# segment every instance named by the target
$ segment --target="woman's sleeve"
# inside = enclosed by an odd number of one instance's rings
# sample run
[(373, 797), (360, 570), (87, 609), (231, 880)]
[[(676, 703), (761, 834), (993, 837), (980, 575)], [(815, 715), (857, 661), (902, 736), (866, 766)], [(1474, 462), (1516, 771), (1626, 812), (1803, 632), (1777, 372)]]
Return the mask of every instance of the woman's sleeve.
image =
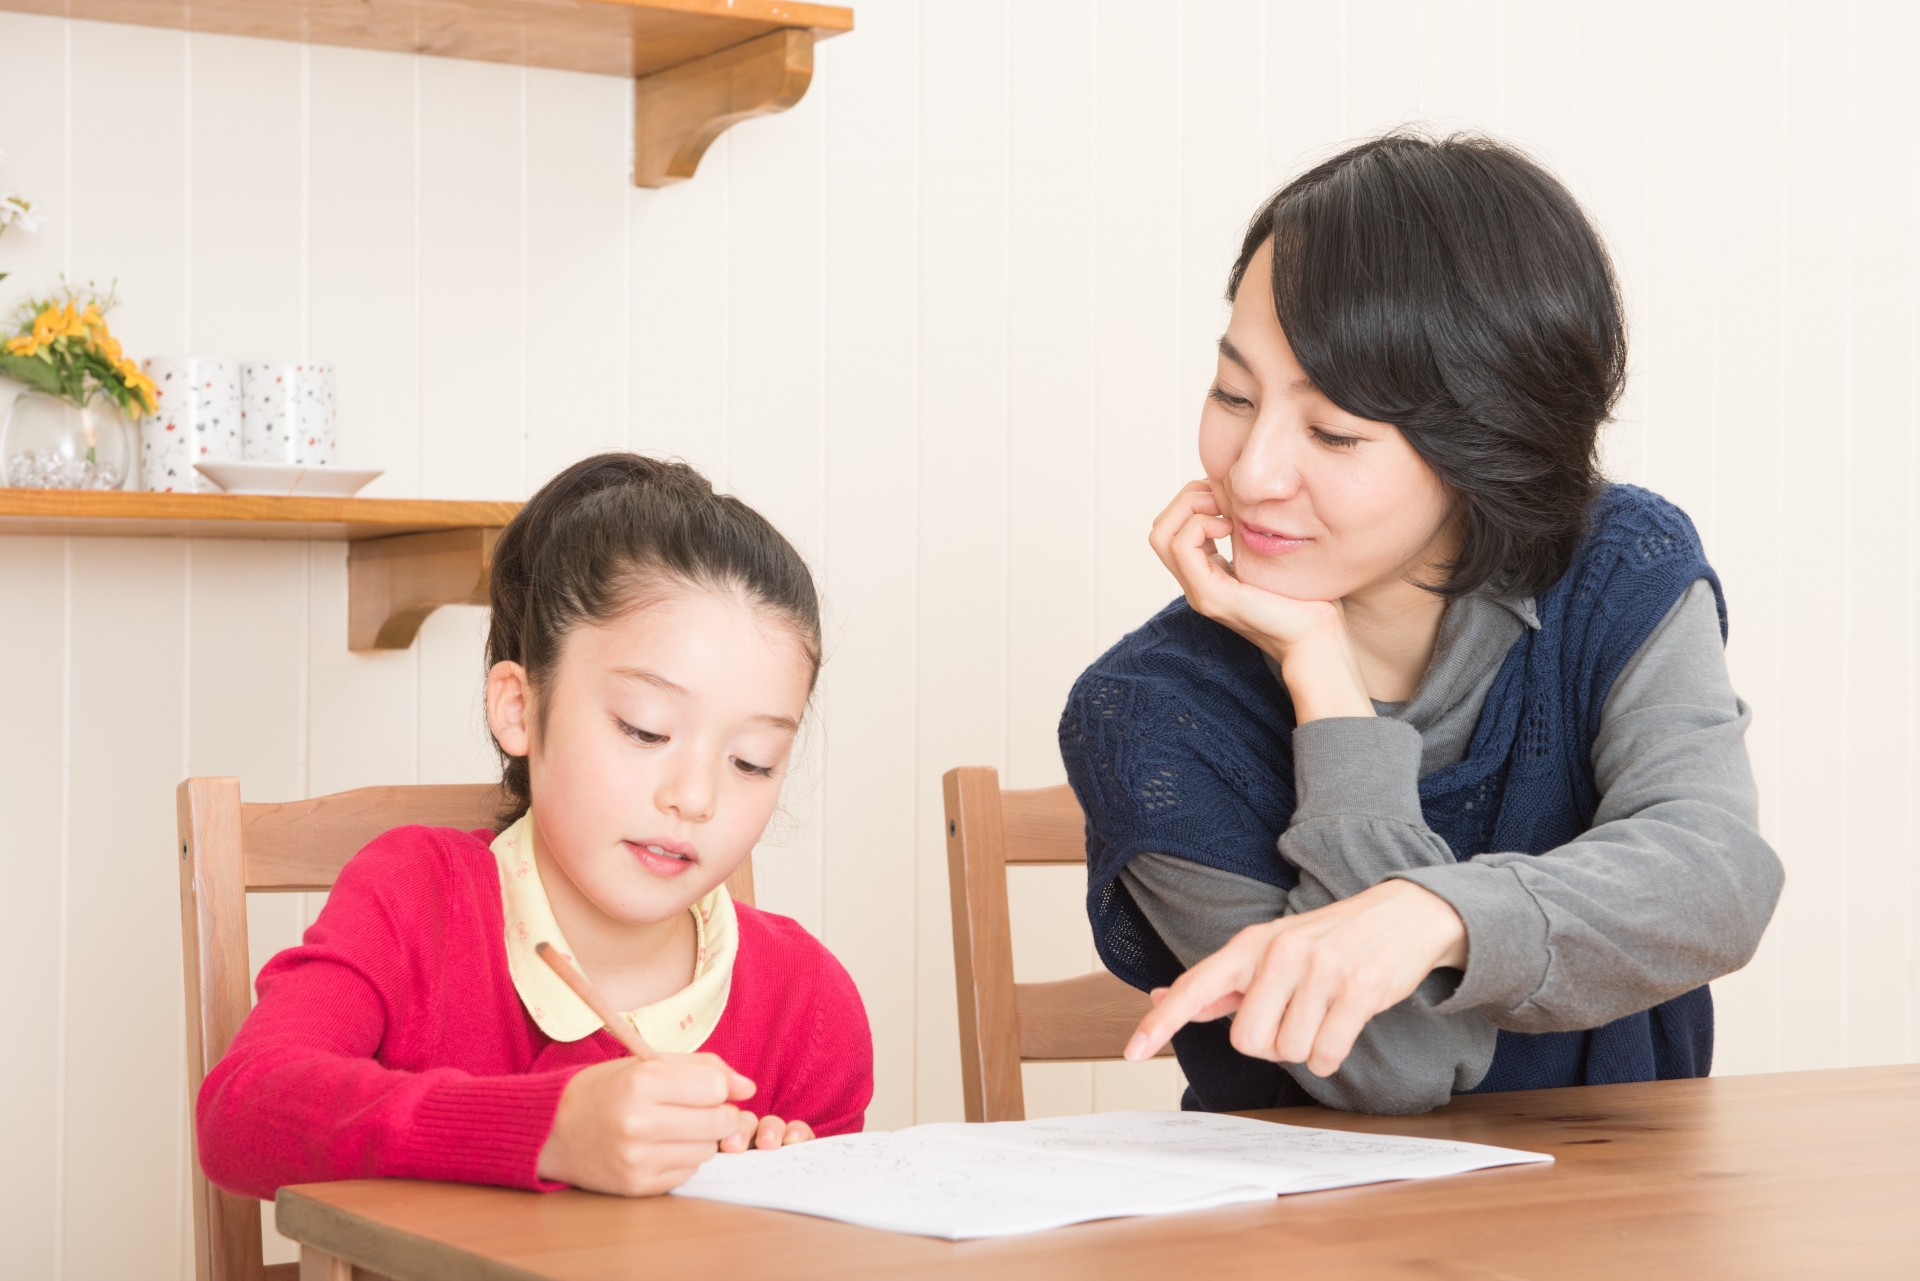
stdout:
[(258, 1002), (218, 1064), (207, 1074), (197, 1101), (198, 1157), (209, 1179), (229, 1191), (266, 1200), (286, 1184), (374, 1177), (404, 1177), (551, 1189), (534, 1171), (571, 1071), (485, 1078), (450, 1068), (413, 1072), (388, 1069), (375, 1059), (390, 1022), (411, 1014), (404, 976), (424, 930), (410, 933), (379, 896), (372, 867), (349, 865), (303, 944), (278, 955), (260, 972)]
[(1437, 1012), (1480, 1011), (1496, 1026), (1524, 1033), (1593, 1028), (1670, 999), (1741, 967), (1752, 957), (1777, 901), (1785, 877), (1778, 857), (1757, 830), (1757, 793), (1743, 739), (1752, 714), (1730, 687), (1712, 588), (1703, 580), (1695, 582), (1613, 683), (1591, 755), (1601, 801), (1591, 828), (1574, 841), (1536, 857), (1512, 852), (1481, 855), (1463, 863), (1398, 873), (1449, 901), (1467, 924), (1471, 956), (1464, 979)]

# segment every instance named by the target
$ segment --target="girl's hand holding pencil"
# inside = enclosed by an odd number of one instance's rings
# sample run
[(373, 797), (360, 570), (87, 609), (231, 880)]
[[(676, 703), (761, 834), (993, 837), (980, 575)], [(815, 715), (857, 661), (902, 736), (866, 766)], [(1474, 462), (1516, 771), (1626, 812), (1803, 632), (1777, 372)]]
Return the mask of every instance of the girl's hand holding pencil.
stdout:
[(774, 1148), (813, 1137), (805, 1122), (784, 1122), (778, 1117), (757, 1118), (734, 1104), (755, 1094), (755, 1085), (712, 1053), (662, 1056), (653, 1051), (628, 1020), (611, 1009), (590, 982), (559, 951), (543, 941), (535, 951), (584, 1000), (631, 1056), (582, 1069), (567, 1085), (536, 1169), (541, 1178), (616, 1195), (641, 1196), (661, 1194), (680, 1184), (717, 1151), (741, 1152), (751, 1147)]

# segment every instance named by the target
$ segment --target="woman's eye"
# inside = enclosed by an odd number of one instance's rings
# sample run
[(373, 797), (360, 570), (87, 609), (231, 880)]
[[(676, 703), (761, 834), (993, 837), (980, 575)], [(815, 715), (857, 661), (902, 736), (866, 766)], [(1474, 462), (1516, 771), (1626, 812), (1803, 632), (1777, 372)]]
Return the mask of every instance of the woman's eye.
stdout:
[(628, 724), (623, 721), (619, 721), (620, 729), (636, 742), (647, 745), (655, 745), (668, 741), (667, 736), (651, 732)]
[(1334, 434), (1315, 427), (1312, 434), (1319, 442), (1333, 448), (1340, 449), (1351, 449), (1361, 441), (1360, 437)]
[(1249, 399), (1233, 394), (1217, 384), (1206, 393), (1208, 398), (1228, 409), (1237, 412), (1251, 408), (1252, 403)]
[(753, 764), (741, 758), (732, 758), (736, 767), (743, 773), (759, 777), (771, 777), (772, 768)]

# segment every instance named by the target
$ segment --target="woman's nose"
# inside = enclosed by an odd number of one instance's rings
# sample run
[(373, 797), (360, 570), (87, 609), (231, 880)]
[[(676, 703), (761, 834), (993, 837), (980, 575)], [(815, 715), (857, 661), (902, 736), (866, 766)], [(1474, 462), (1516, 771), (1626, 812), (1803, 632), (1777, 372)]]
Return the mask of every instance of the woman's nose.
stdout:
[(1255, 422), (1239, 455), (1228, 474), (1228, 481), (1237, 506), (1244, 508), (1265, 501), (1284, 500), (1297, 495), (1301, 484), (1300, 462), (1296, 445), (1303, 433), (1291, 430), (1282, 420), (1263, 418)]

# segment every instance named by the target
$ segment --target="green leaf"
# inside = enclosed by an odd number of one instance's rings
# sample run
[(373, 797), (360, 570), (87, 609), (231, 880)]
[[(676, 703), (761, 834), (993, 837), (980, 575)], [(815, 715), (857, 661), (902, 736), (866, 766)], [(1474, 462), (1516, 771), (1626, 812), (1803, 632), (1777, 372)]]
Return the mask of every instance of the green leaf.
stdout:
[(0, 375), (5, 375), (36, 389), (58, 396), (65, 394), (57, 373), (48, 363), (32, 357), (26, 357), (0, 352)]

